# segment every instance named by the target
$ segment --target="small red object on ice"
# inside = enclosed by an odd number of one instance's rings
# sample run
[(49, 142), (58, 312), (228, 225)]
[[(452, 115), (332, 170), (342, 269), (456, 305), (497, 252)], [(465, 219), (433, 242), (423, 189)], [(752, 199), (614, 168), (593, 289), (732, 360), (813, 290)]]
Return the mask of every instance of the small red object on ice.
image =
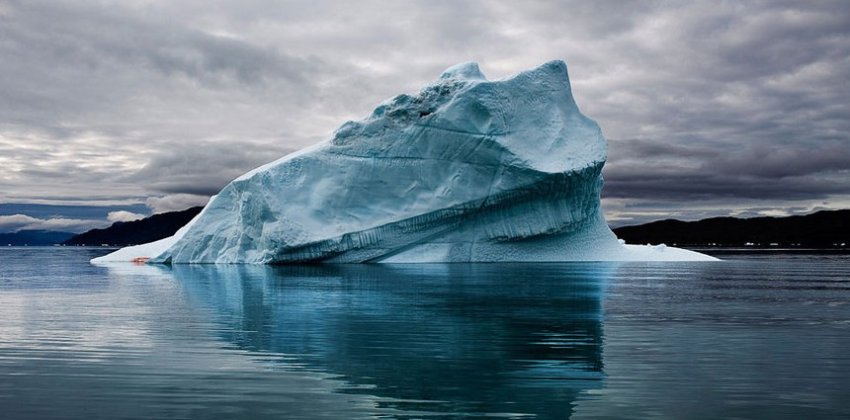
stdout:
[(150, 257), (136, 257), (131, 260), (134, 264), (143, 264), (147, 263), (150, 259)]

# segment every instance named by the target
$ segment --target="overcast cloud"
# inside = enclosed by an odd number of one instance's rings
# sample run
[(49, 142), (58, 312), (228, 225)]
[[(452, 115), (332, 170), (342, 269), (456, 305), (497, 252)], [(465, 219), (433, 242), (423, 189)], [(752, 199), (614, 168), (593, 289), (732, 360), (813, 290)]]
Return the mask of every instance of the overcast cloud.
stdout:
[[(449, 66), (462, 61), (477, 60), (490, 78), (503, 77), (552, 59), (567, 61), (576, 99), (583, 112), (600, 123), (610, 145), (603, 205), (614, 224), (668, 217), (695, 218), (714, 215), (797, 214), (821, 208), (850, 208), (850, 9), (845, 1), (657, 2), (605, 2), (423, 1), (397, 2), (249, 1), (0, 1), (0, 169), (0, 203), (130, 206), (115, 219), (137, 217), (140, 203), (157, 213), (200, 204), (231, 179), (254, 167), (326, 138), (345, 120), (365, 117), (379, 101), (403, 92), (414, 92)], [(7, 214), (0, 228), (40, 223)]]

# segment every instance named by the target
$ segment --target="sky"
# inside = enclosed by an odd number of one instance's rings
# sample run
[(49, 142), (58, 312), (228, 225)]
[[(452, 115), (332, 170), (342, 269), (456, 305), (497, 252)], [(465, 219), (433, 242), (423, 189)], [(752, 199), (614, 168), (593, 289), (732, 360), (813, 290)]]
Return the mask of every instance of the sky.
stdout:
[(850, 207), (850, 7), (845, 1), (545, 1), (362, 1), (168, 0), (74, 1), (0, 0), (0, 207), (0, 232), (39, 228), (76, 231), (202, 204), (230, 180), (257, 166), (327, 138), (344, 121), (366, 117), (379, 102), (401, 93), (414, 93), (456, 62), (477, 61), (488, 78), (501, 78), (557, 58), (567, 62), (574, 95), (583, 113), (599, 123), (610, 145), (602, 200), (607, 219), (615, 226), (668, 218), (691, 220), (712, 216), (777, 216)]

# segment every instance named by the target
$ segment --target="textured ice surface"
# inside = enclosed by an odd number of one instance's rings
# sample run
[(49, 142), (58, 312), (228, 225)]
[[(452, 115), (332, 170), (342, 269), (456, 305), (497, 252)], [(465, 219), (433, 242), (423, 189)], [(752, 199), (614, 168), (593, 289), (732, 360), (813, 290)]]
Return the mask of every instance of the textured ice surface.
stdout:
[(417, 95), (400, 95), (379, 105), (366, 120), (344, 123), (329, 140), (248, 172), (225, 187), (196, 218), (173, 237), (155, 243), (122, 249), (98, 261), (126, 261), (142, 255), (163, 263), (430, 262), (618, 260), (691, 260), (712, 259), (704, 255), (674, 248), (623, 246), (609, 229), (600, 210), (601, 171), (607, 157), (607, 145), (597, 124), (580, 113), (572, 96), (565, 63), (556, 60), (502, 80), (488, 81), (475, 63), (460, 64), (445, 71), (438, 80), (422, 89)]

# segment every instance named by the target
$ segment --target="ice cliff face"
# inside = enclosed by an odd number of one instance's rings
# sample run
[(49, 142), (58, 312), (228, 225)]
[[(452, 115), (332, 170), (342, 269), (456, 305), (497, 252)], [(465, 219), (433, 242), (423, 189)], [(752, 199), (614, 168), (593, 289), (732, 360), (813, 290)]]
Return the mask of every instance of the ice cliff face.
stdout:
[[(475, 63), (457, 64), (415, 95), (400, 95), (379, 105), (366, 120), (344, 123), (329, 140), (256, 169), (229, 183), (188, 226), (172, 238), (155, 244), (122, 250), (104, 260), (146, 255), (162, 263), (426, 262), (612, 260), (625, 259), (653, 259), (629, 253), (608, 228), (600, 211), (601, 172), (608, 152), (599, 125), (581, 114), (572, 96), (565, 63), (554, 61), (502, 80), (488, 81)], [(701, 254), (667, 248), (667, 254), (696, 258)]]

